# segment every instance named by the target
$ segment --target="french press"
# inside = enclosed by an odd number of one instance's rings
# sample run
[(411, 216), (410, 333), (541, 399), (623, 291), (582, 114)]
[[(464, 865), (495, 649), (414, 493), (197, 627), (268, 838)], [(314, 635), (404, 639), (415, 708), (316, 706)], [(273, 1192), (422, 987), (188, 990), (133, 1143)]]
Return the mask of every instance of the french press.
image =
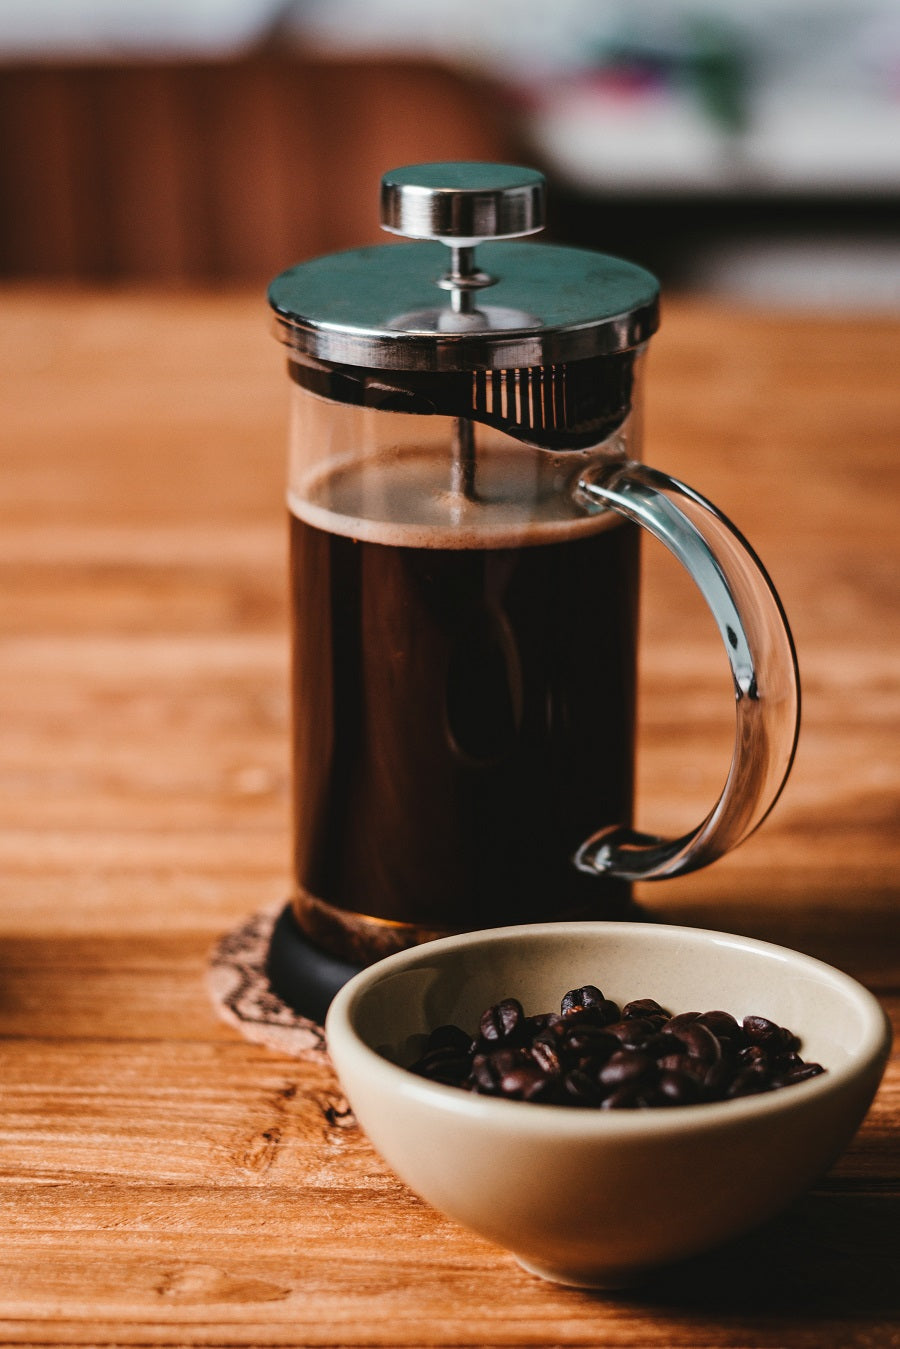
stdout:
[[(381, 224), (410, 240), (321, 257), (285, 271), (269, 287), (277, 334), (287, 348), (291, 395), (289, 485), (293, 661), (294, 893), (273, 937), (269, 977), (293, 1005), (316, 1016), (352, 971), (392, 951), (449, 932), (546, 919), (620, 917), (630, 912), (632, 881), (670, 877), (706, 865), (745, 839), (771, 808), (789, 773), (798, 733), (799, 691), (793, 643), (780, 602), (759, 560), (731, 523), (696, 491), (641, 463), (640, 391), (642, 355), (658, 323), (658, 283), (640, 266), (588, 251), (523, 241), (544, 225), (544, 179), (533, 170), (497, 164), (446, 163), (411, 166), (387, 173), (381, 183)], [(637, 609), (641, 530), (658, 538), (690, 572), (713, 614), (732, 670), (736, 718), (733, 760), (722, 795), (698, 826), (678, 839), (638, 834), (633, 827)]]

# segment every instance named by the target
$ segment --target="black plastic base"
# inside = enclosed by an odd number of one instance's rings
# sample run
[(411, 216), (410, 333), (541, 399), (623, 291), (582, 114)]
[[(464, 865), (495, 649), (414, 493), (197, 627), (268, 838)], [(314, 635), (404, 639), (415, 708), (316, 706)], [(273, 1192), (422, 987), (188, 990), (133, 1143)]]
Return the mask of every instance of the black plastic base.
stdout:
[(361, 967), (338, 959), (314, 946), (300, 929), (288, 904), (280, 914), (273, 929), (265, 970), (272, 991), (292, 1010), (319, 1024), (323, 1024), (329, 1005), (337, 992)]
[[(294, 917), (291, 907), (288, 903), (275, 922), (265, 966), (265, 973), (272, 990), (280, 1000), (295, 1012), (321, 1025), (332, 1000), (340, 988), (363, 967), (339, 959), (316, 947), (301, 930)], [(654, 913), (639, 905), (629, 896), (608, 918), (636, 922), (651, 922), (660, 921)]]

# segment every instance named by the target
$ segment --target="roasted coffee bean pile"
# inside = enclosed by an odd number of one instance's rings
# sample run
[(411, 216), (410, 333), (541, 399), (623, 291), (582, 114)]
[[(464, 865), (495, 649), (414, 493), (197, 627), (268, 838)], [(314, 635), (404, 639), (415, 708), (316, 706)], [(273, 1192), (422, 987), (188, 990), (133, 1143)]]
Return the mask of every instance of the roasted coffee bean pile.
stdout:
[(820, 1064), (803, 1062), (797, 1035), (761, 1016), (746, 1015), (741, 1023), (724, 1010), (672, 1014), (648, 997), (619, 1006), (591, 984), (566, 992), (558, 1012), (526, 1016), (519, 1000), (510, 997), (486, 1009), (474, 1038), (456, 1025), (441, 1025), (430, 1034), (424, 1053), (410, 1070), (428, 1079), (475, 1092), (509, 1099), (605, 1109), (677, 1106), (731, 1099), (785, 1087), (824, 1072)]

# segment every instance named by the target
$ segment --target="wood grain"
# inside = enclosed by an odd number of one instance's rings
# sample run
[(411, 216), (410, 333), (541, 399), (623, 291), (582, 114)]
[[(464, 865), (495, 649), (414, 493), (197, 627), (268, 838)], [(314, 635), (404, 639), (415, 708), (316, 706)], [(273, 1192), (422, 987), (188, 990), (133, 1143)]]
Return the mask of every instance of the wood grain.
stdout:
[[(203, 985), (207, 951), (220, 932), (286, 893), (289, 827), (283, 481), (286, 386), (260, 295), (7, 289), (0, 312), (4, 380), (0, 704), (0, 1343), (39, 1345), (594, 1345), (721, 1349), (897, 1345), (900, 1075), (894, 1061), (870, 1115), (847, 1155), (814, 1191), (760, 1233), (661, 1275), (643, 1290), (609, 1297), (553, 1288), (523, 1273), (508, 1256), (432, 1212), (392, 1177), (348, 1118), (331, 1071), (249, 1045), (215, 1018)], [(861, 977), (900, 1020), (898, 768), (896, 454), (900, 415), (894, 371), (900, 322), (734, 312), (683, 299), (670, 302), (649, 362), (648, 459), (710, 494), (754, 541), (776, 580), (795, 630), (804, 683), (804, 729), (794, 774), (773, 815), (743, 848), (707, 871), (640, 892), (663, 917), (753, 933), (807, 949)], [(687, 827), (709, 808), (725, 775), (731, 734), (727, 672), (709, 621), (672, 564), (648, 547), (642, 647), (640, 817), (649, 828)]]
[(110, 281), (241, 281), (261, 284), (292, 261), (329, 250), (380, 240), (377, 187), (382, 174), (395, 165), (458, 159), (507, 161), (515, 158), (504, 101), (472, 71), (464, 75), (438, 62), (402, 59), (323, 59), (251, 51), (235, 60), (140, 59), (116, 61), (0, 65), (0, 275)]

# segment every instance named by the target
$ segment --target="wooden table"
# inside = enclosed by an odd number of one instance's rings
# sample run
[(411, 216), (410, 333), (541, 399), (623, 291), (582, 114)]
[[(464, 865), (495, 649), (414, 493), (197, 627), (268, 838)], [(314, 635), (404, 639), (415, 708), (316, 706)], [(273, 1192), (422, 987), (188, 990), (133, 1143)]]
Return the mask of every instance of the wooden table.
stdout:
[[(289, 840), (283, 461), (287, 386), (260, 294), (87, 293), (11, 288), (0, 297), (3, 381), (2, 612), (0, 815), (0, 1139), (0, 1341), (13, 1344), (346, 1345), (886, 1346), (899, 1343), (900, 1075), (894, 1062), (869, 1117), (844, 1159), (814, 1191), (758, 1234), (664, 1275), (640, 1292), (609, 1297), (559, 1289), (528, 1276), (504, 1253), (433, 1213), (395, 1180), (343, 1114), (332, 1072), (250, 1044), (215, 1016), (204, 986), (206, 955), (217, 936), (287, 893)], [(773, 816), (742, 849), (705, 872), (640, 892), (665, 919), (721, 927), (802, 947), (858, 976), (900, 1015), (898, 876), (897, 384), (898, 321), (741, 313), (681, 299), (670, 301), (649, 361), (648, 458), (705, 490), (744, 528), (766, 560), (794, 625), (804, 680), (804, 728), (794, 774)], [(666, 830), (694, 823), (721, 787), (732, 733), (727, 671), (710, 622), (669, 560), (647, 547), (643, 658), (640, 824)]]

